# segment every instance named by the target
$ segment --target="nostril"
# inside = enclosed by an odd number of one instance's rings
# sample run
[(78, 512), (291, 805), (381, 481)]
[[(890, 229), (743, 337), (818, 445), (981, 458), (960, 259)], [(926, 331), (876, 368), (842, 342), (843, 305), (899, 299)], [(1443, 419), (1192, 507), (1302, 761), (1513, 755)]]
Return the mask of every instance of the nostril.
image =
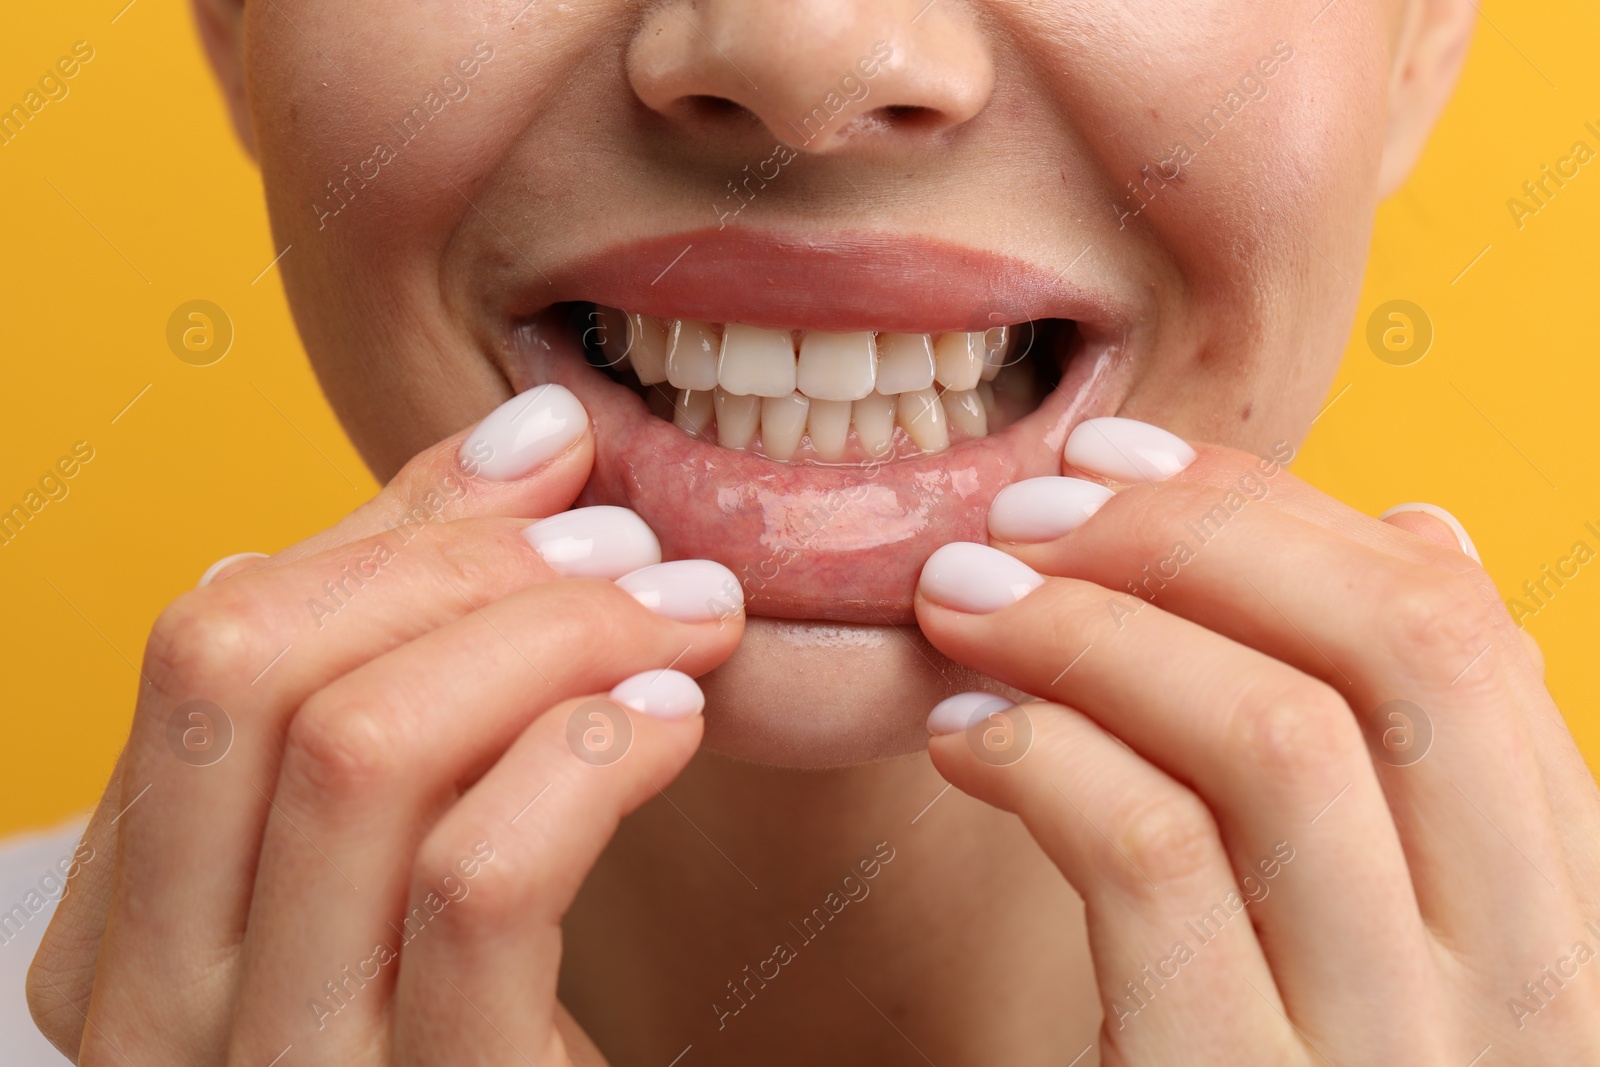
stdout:
[(687, 95), (681, 99), (681, 105), (690, 116), (697, 119), (715, 121), (737, 117), (756, 121), (754, 113), (736, 101), (721, 96), (702, 94)]

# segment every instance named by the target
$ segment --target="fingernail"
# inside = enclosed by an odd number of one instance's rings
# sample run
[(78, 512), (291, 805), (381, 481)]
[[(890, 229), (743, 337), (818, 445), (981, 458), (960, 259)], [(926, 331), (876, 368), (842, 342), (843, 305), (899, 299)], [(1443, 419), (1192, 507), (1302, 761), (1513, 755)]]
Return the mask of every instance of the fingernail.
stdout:
[(244, 552), (227, 556), (212, 564), (203, 574), (197, 584), (197, 588), (204, 587), (208, 585), (225, 569), (233, 564), (247, 560), (268, 558), (267, 553), (253, 552)]
[(658, 538), (637, 514), (626, 508), (614, 506), (591, 506), (557, 514), (526, 527), (522, 533), (544, 560), (563, 577), (591, 577), (615, 579), (641, 568), (661, 562), (661, 552)]
[(1419, 512), (1430, 516), (1446, 524), (1456, 536), (1461, 551), (1475, 561), (1481, 563), (1481, 558), (1471, 538), (1459, 520), (1452, 514), (1439, 506), (1422, 502), (1408, 502), (1391, 507), (1379, 516), (1380, 521), (1394, 515), (1407, 512)]
[(995, 694), (973, 691), (954, 695), (938, 703), (929, 714), (926, 725), (930, 735), (941, 736), (963, 732), (974, 722), (995, 712), (1015, 706), (1015, 702)]
[(1096, 483), (1072, 477), (1049, 476), (1022, 480), (1006, 487), (995, 497), (988, 514), (988, 527), (991, 536), (998, 540), (1016, 543), (1038, 543), (1053, 540), (1080, 526), (1114, 495), (1113, 491)]
[(1087, 420), (1076, 426), (1068, 437), (1064, 451), (1065, 461), (1073, 467), (1120, 482), (1151, 482), (1164, 480), (1180, 472), (1198, 458), (1195, 450), (1174, 434), (1146, 422), (1120, 417), (1102, 417)]
[(632, 572), (616, 580), (616, 584), (646, 607), (669, 618), (686, 622), (704, 622), (723, 618), (743, 611), (744, 599), (742, 588), (731, 570), (711, 560), (691, 559), (654, 564)]
[(470, 475), (493, 481), (508, 481), (525, 476), (563, 451), (581, 436), (588, 424), (587, 412), (575, 396), (563, 386), (553, 383), (536, 387), (508, 400), (482, 421), (464, 441), (457, 457), (461, 465)]
[(692, 677), (670, 668), (643, 672), (626, 679), (613, 688), (608, 695), (610, 699), (635, 711), (662, 720), (677, 720), (689, 718), (701, 713), (705, 702), (703, 692)]
[(980, 614), (992, 612), (1017, 602), (1044, 582), (1044, 577), (1017, 559), (989, 546), (970, 542), (954, 542), (937, 549), (924, 565), (919, 580), (919, 588), (929, 600), (954, 610)]

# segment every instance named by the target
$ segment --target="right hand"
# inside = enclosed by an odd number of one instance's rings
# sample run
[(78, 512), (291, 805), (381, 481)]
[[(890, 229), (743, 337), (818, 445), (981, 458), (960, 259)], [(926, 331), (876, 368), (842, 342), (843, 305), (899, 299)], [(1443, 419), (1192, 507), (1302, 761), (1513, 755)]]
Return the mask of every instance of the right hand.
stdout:
[[(237, 563), (165, 609), (150, 635), (129, 741), (85, 836), (94, 856), (70, 883), (28, 976), (29, 1007), (45, 1035), (76, 1064), (271, 1064), (293, 1046), (285, 1064), (600, 1063), (600, 1055), (555, 1000), (562, 916), (621, 819), (675, 778), (702, 737), (698, 687), (665, 667), (702, 674), (729, 656), (743, 632), (742, 596), (731, 573), (705, 561), (678, 562), (630, 579), (628, 592), (609, 579), (660, 558), (652, 538), (635, 535), (579, 578), (562, 577), (522, 534), (529, 520), (569, 508), (587, 480), (595, 449), (586, 414), (571, 394), (556, 385), (512, 399), (481, 425), (419, 454), (380, 494), (332, 528), (269, 558)], [(194, 720), (180, 706), (199, 699), (221, 708), (234, 733), (226, 752), (197, 758), (182, 742)], [(635, 711), (597, 695), (648, 670), (616, 696)], [(654, 611), (643, 585), (662, 589)]]

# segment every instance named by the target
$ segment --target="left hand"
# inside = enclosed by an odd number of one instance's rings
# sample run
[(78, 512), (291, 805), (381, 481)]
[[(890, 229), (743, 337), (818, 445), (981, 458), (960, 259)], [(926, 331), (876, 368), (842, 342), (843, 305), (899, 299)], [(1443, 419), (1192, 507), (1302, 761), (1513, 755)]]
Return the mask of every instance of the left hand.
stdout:
[[(1044, 701), (1002, 710), (954, 697), (930, 718), (932, 761), (957, 788), (1018, 815), (1084, 900), (1103, 1017), (1100, 1064), (1542, 1065), (1600, 1063), (1600, 793), (1543, 683), (1540, 661), (1501, 603), (1492, 582), (1443, 522), (1411, 512), (1380, 522), (1349, 509), (1288, 474), (1278, 461), (1183, 441), (1143, 424), (1113, 418), (1080, 425), (1067, 445), (1068, 470), (1121, 486), (1114, 495), (1060, 482), (1013, 486), (990, 514), (990, 530), (1036, 542), (945, 547), (924, 568), (915, 606), (922, 631), (945, 655)], [(1070, 519), (1072, 495), (1108, 497), (1091, 518)]]

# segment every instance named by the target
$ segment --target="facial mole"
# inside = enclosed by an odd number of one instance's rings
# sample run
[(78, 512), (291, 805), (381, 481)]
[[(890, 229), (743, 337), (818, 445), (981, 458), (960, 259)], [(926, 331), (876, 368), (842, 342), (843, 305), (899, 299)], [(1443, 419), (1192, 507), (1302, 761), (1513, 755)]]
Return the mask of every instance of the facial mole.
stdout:
[(1253, 402), (1247, 402), (1240, 414), (1241, 422), (1248, 422), (1251, 416), (1253, 409)]

